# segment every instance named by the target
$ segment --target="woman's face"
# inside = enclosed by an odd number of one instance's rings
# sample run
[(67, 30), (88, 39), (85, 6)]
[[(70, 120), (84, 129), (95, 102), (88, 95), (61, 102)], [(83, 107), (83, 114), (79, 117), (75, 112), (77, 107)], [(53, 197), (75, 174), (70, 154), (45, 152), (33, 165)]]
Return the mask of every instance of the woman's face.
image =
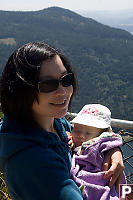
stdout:
[[(57, 90), (47, 93), (43, 93), (39, 92), (38, 97), (38, 101), (40, 102), (34, 101), (32, 108), (34, 116), (41, 118), (46, 118), (50, 117), (59, 118), (63, 117), (66, 113), (68, 109), (69, 102), (73, 92), (73, 87), (72, 85), (68, 87), (63, 87), (60, 83), (59, 86), (57, 89)], [(63, 75), (67, 74), (67, 71), (58, 55), (56, 55), (56, 56), (50, 59), (43, 62), (41, 67), (40, 74), (40, 81), (45, 80), (56, 79), (60, 79)]]

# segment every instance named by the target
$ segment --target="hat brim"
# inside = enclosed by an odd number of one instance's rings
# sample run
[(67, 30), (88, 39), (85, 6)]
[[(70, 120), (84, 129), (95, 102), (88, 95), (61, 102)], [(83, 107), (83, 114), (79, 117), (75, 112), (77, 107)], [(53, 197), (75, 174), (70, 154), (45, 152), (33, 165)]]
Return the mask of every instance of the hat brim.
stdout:
[(110, 124), (106, 123), (104, 120), (100, 119), (99, 119), (96, 117), (92, 115), (93, 116), (83, 115), (85, 116), (80, 115), (79, 117), (78, 115), (70, 122), (73, 124), (77, 123), (78, 124), (89, 126), (95, 127), (98, 128), (103, 128), (101, 129), (109, 128), (110, 126)]

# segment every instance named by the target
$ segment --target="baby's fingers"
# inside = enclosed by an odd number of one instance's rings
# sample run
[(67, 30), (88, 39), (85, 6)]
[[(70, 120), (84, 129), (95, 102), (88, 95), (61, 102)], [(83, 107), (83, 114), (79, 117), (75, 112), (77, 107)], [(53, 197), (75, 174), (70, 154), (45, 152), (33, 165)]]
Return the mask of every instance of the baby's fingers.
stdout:
[(69, 139), (68, 144), (71, 149), (74, 148), (74, 144), (72, 138), (72, 136), (68, 136), (68, 141)]

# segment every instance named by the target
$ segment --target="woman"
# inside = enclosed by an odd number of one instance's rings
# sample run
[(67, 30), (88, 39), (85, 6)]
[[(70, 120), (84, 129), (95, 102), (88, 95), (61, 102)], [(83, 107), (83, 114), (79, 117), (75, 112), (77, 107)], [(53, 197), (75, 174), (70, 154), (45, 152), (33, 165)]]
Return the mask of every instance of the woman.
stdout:
[[(2, 110), (5, 116), (1, 124), (0, 139), (0, 170), (4, 172), (7, 185), (10, 194), (13, 200), (38, 200), (47, 199), (78, 200), (82, 199), (81, 193), (75, 183), (70, 179), (71, 153), (68, 144), (68, 138), (65, 131), (70, 131), (71, 128), (68, 122), (63, 118), (70, 107), (72, 98), (76, 90), (76, 84), (75, 77), (70, 64), (64, 55), (52, 47), (42, 42), (36, 42), (24, 45), (14, 52), (9, 59), (3, 71), (1, 83), (1, 104)], [(110, 163), (111, 165), (110, 169), (106, 172), (105, 178), (111, 175), (110, 187), (115, 181), (120, 182), (123, 166), (120, 150), (114, 149), (113, 151), (109, 151), (104, 164), (105, 171)]]

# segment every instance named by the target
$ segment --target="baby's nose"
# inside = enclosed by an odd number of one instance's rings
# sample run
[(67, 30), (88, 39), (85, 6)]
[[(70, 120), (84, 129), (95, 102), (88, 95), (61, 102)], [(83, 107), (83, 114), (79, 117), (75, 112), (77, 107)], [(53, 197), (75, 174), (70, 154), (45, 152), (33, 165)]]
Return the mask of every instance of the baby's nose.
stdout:
[(84, 136), (80, 135), (78, 135), (77, 138), (82, 139), (84, 139)]

